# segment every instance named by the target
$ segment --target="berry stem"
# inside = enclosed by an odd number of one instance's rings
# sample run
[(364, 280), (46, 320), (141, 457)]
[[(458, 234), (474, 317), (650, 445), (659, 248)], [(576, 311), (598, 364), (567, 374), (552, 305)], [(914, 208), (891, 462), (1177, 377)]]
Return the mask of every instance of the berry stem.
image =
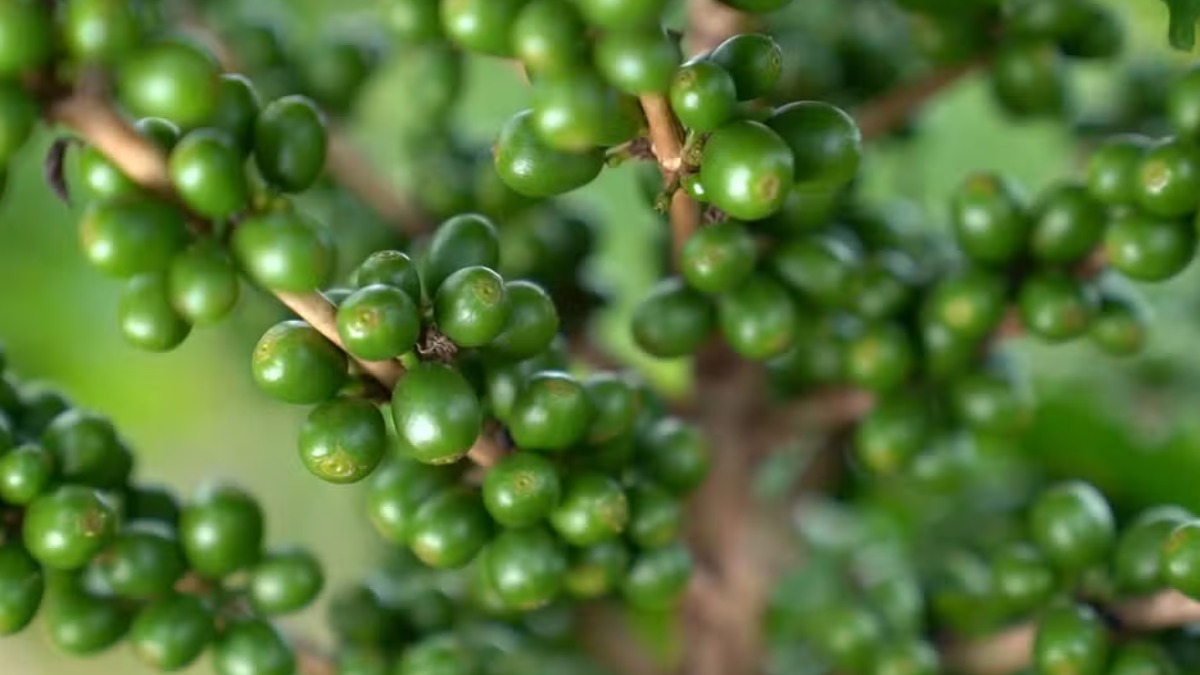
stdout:
[[(1034, 623), (1026, 623), (1008, 628), (989, 637), (948, 646), (943, 653), (945, 663), (955, 671), (971, 675), (1007, 675), (1027, 667), (1031, 661), (1036, 628)], [(1186, 625), (1200, 621), (1200, 603), (1176, 591), (1164, 591), (1150, 596), (1120, 603), (1109, 609), (1124, 627), (1140, 631), (1153, 631)]]
[[(643, 94), (639, 99), (648, 123), (652, 149), (662, 171), (665, 185), (677, 184), (677, 175), (683, 165), (683, 143), (681, 134), (667, 98), (660, 94)], [(700, 225), (700, 206), (682, 190), (675, 189), (672, 194), (669, 210), (672, 238), (673, 258), (677, 260), (683, 246)]]
[(864, 139), (869, 140), (880, 138), (904, 125), (915, 111), (946, 89), (985, 66), (988, 60), (980, 58), (968, 62), (935, 70), (924, 77), (898, 86), (862, 107), (855, 116)]
[(329, 130), (326, 169), (342, 187), (354, 194), (381, 218), (392, 224), (401, 232), (412, 236), (431, 231), (435, 224), (429, 215), (421, 211), (414, 201), (402, 197), (383, 176), (382, 172), (373, 166), (366, 160), (340, 124), (332, 124)]

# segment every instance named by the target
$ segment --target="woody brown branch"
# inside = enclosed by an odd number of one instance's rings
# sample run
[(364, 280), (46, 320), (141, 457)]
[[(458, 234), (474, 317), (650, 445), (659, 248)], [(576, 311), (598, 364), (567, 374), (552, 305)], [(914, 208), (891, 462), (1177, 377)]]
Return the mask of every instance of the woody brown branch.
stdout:
[(986, 63), (986, 59), (980, 58), (968, 62), (935, 70), (910, 82), (903, 83), (894, 89), (867, 103), (854, 114), (864, 140), (878, 139), (904, 126), (921, 107), (948, 88), (981, 69)]
[(686, 35), (686, 50), (689, 56), (710, 51), (731, 36), (741, 32), (746, 28), (747, 18), (745, 14), (717, 0), (690, 0), (688, 7), (688, 29)]
[[(1037, 627), (1031, 622), (1008, 628), (994, 635), (977, 640), (948, 645), (943, 651), (943, 660), (953, 671), (971, 675), (1008, 675), (1026, 668), (1031, 662)], [(1200, 621), (1200, 604), (1177, 591), (1164, 591), (1153, 595), (1123, 602), (1107, 608), (1123, 629), (1146, 632), (1188, 625)]]
[(354, 194), (378, 216), (404, 233), (413, 236), (431, 231), (436, 225), (430, 216), (417, 207), (415, 200), (402, 195), (387, 181), (383, 179), (384, 174), (364, 158), (340, 124), (331, 125), (328, 141), (326, 169), (342, 187)]
[[(730, 358), (727, 347), (716, 342), (698, 353), (694, 363), (695, 381), (694, 417), (699, 421), (715, 452), (710, 476), (692, 500), (689, 511), (688, 541), (699, 563), (712, 570), (712, 578), (697, 592), (689, 593), (685, 601), (685, 655), (679, 671), (686, 675), (725, 675), (757, 672), (762, 653), (759, 626), (771, 575), (765, 563), (779, 547), (762, 545), (761, 531), (771, 522), (753, 501), (750, 490), (754, 451), (772, 442), (777, 430), (767, 428), (754, 419), (756, 406), (766, 404), (760, 398), (766, 390), (759, 370)], [(688, 0), (685, 47), (689, 56), (708, 50), (743, 29), (744, 15), (715, 0)], [(656, 148), (682, 155), (682, 141), (666, 99), (642, 101)], [(700, 207), (680, 189), (671, 203), (672, 240), (676, 261), (681, 247), (699, 226)], [(669, 164), (658, 154), (668, 184), (682, 165), (682, 158)]]

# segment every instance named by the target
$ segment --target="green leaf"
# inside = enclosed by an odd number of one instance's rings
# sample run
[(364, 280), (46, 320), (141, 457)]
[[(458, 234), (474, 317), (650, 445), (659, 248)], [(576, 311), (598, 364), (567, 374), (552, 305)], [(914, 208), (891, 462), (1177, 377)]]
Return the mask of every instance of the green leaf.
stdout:
[(1192, 50), (1195, 44), (1196, 25), (1200, 18), (1200, 0), (1163, 0), (1167, 4), (1169, 15), (1169, 22), (1168, 35), (1171, 46), (1181, 50)]

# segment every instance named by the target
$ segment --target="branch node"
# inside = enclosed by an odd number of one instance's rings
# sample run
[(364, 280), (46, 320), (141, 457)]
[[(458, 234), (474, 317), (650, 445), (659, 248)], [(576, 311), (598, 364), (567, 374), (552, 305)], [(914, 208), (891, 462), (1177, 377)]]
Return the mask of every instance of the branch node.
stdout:
[(451, 363), (459, 351), (458, 346), (449, 338), (432, 326), (427, 326), (423, 331), (421, 339), (416, 348), (417, 354), (424, 360), (435, 361), (441, 363)]

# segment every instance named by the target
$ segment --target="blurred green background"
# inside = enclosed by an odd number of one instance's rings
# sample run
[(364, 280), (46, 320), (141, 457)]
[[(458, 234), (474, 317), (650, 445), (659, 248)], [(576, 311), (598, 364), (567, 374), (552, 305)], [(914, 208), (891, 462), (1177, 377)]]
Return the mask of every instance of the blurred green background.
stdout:
[[(115, 322), (117, 285), (85, 265), (77, 246), (74, 210), (55, 199), (44, 183), (40, 165), (51, 136), (45, 134), (28, 147), (13, 170), (0, 213), (0, 335), (16, 368), (25, 378), (51, 381), (81, 405), (110, 415), (139, 452), (139, 476), (170, 483), (185, 493), (207, 475), (233, 476), (257, 492), (269, 516), (269, 543), (303, 542), (324, 556), (331, 585), (366, 571), (381, 551), (361, 513), (361, 488), (329, 486), (309, 476), (295, 457), (294, 442), (303, 409), (276, 405), (254, 389), (247, 365), (255, 339), (281, 314), (266, 297), (243, 300), (235, 320), (214, 329), (196, 331), (181, 349), (166, 355), (146, 355), (123, 344)], [(1200, 417), (1191, 413), (1200, 403), (1200, 264), (1164, 289), (1150, 289), (1157, 320), (1148, 356), (1119, 364), (1100, 356), (1086, 345), (1050, 348), (1015, 347), (1034, 374), (1042, 405), (1029, 446), (1054, 471), (1086, 476), (1101, 483), (1129, 507), (1147, 501), (1175, 501), (1200, 509)], [(929, 107), (922, 135), (913, 141), (872, 148), (865, 170), (866, 191), (877, 200), (914, 211), (923, 227), (942, 228), (945, 197), (969, 169), (1002, 169), (1034, 188), (1076, 171), (1079, 157), (1074, 140), (1059, 123), (1016, 124), (997, 113), (982, 82), (972, 78)], [(632, 169), (613, 170), (575, 197), (603, 223), (603, 252), (596, 271), (618, 298), (600, 330), (608, 349), (628, 359), (636, 359), (622, 318), (658, 272), (651, 261), (658, 219), (636, 199)], [(472, 61), (467, 96), (458, 109), (458, 122), (468, 135), (485, 144), (504, 119), (526, 105), (526, 89), (514, 71), (503, 63)], [(360, 107), (353, 131), (361, 146), (386, 176), (401, 177), (400, 152), (389, 124), (407, 96), (402, 69), (384, 68)], [(53, 675), (146, 672), (122, 648), (98, 659), (72, 660), (51, 652), (36, 627), (21, 637), (0, 642), (0, 674)], [(298, 0), (278, 6), (288, 11), (302, 41), (331, 26), (370, 25), (379, 7), (363, 1)], [(1126, 60), (1188, 60), (1165, 49), (1165, 12), (1159, 2), (1112, 0), (1135, 29)], [(1085, 102), (1102, 106), (1113, 95), (1107, 67), (1077, 74)], [(321, 633), (320, 607), (297, 620), (303, 632)], [(335, 227), (355, 215), (336, 206), (326, 209)], [(255, 0), (255, 11), (271, 13), (276, 6)], [(210, 672), (203, 661), (193, 672)]]

